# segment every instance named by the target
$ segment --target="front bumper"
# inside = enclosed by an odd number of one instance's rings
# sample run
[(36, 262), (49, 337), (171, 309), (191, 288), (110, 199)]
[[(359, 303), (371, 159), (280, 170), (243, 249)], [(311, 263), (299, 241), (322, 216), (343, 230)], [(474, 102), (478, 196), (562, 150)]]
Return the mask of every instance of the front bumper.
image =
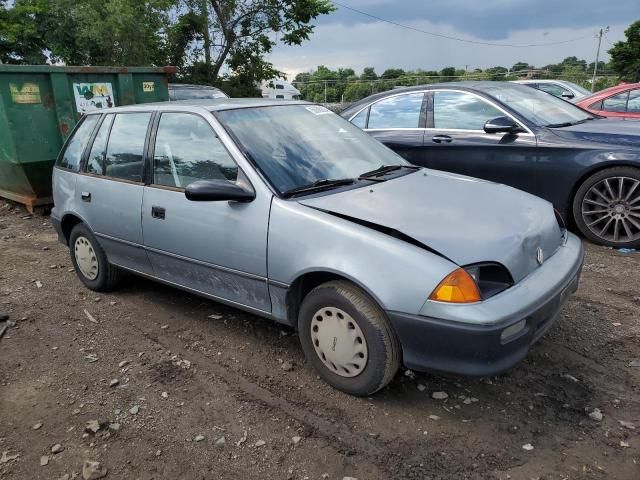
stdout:
[[(475, 304), (446, 304), (438, 302), (427, 302), (418, 316), (397, 312), (387, 312), (402, 345), (405, 367), (419, 371), (432, 371), (475, 376), (491, 376), (508, 370), (524, 358), (531, 347), (552, 325), (569, 296), (577, 290), (584, 257), (584, 253), (580, 240), (570, 233), (567, 242), (542, 266), (518, 284), (488, 300)], [(525, 327), (505, 338), (503, 331), (522, 322)]]

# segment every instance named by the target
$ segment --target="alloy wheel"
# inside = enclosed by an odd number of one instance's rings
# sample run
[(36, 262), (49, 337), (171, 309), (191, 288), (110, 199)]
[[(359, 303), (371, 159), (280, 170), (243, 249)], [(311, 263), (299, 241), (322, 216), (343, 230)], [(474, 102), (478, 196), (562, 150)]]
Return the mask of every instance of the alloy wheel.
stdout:
[(629, 177), (619, 176), (606, 178), (593, 185), (587, 192), (582, 201), (582, 217), (589, 230), (600, 238), (617, 243), (623, 243), (632, 242), (640, 239), (640, 180)]

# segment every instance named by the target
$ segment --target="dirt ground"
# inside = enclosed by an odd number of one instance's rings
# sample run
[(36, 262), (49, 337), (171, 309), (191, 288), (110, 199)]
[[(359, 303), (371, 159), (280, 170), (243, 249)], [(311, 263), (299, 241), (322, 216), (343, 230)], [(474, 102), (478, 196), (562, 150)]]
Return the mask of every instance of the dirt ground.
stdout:
[[(295, 332), (254, 316), (133, 276), (115, 293), (98, 295), (84, 288), (72, 270), (67, 250), (59, 242), (46, 217), (29, 216), (23, 208), (0, 201), (0, 309), (17, 322), (0, 341), (0, 479), (39, 479), (80, 478), (84, 460), (100, 461), (108, 470), (108, 478), (155, 479), (342, 479), (350, 476), (359, 479), (640, 479), (640, 367), (632, 366), (640, 361), (640, 253), (623, 254), (618, 251), (586, 244), (587, 256), (580, 289), (565, 307), (557, 323), (514, 371), (494, 378), (472, 379), (400, 372), (390, 386), (372, 398), (356, 399), (329, 388), (306, 364)], [(447, 392), (445, 401), (432, 398), (433, 392)], [(53, 445), (60, 444), (62, 452), (52, 453)]]

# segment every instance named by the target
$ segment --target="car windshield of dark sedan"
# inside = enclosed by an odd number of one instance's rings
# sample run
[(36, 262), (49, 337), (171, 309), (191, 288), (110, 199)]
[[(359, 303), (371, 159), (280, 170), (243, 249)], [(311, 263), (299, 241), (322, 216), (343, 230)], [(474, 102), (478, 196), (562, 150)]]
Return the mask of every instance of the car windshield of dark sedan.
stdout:
[(242, 148), (273, 185), (281, 193), (327, 180), (356, 179), (361, 175), (383, 166), (408, 165), (406, 161), (361, 130), (324, 107), (313, 105), (283, 105), (218, 111), (218, 118), (236, 139)]
[(515, 86), (503, 84), (482, 88), (487, 93), (511, 108), (523, 117), (538, 126), (555, 127), (567, 126), (581, 123), (594, 117), (583, 110), (563, 100), (536, 89), (520, 86)]

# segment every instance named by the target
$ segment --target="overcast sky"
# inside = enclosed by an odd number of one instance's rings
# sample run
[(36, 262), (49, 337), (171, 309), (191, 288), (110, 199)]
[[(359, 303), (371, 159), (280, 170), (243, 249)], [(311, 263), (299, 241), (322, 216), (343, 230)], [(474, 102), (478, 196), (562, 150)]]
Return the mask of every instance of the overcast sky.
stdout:
[(603, 40), (601, 58), (608, 59), (607, 51), (615, 41), (624, 39), (624, 30), (634, 21), (640, 19), (640, 0), (369, 0), (339, 0), (342, 4), (388, 20), (431, 32), (475, 41), (506, 44), (542, 44), (582, 38), (566, 44), (520, 48), (471, 44), (440, 38), (409, 30), (377, 20), (336, 5), (338, 11), (319, 19), (311, 40), (298, 47), (278, 46), (270, 56), (275, 67), (287, 73), (290, 80), (299, 72), (313, 69), (320, 64), (330, 68), (353, 67), (359, 73), (365, 66), (374, 66), (379, 73), (390, 67), (409, 69), (439, 70), (448, 66), (460, 68), (484, 68), (498, 65), (510, 66), (521, 60), (537, 66), (558, 62), (572, 54), (591, 63), (595, 58), (597, 40), (594, 36), (600, 27), (610, 26), (610, 31)]

